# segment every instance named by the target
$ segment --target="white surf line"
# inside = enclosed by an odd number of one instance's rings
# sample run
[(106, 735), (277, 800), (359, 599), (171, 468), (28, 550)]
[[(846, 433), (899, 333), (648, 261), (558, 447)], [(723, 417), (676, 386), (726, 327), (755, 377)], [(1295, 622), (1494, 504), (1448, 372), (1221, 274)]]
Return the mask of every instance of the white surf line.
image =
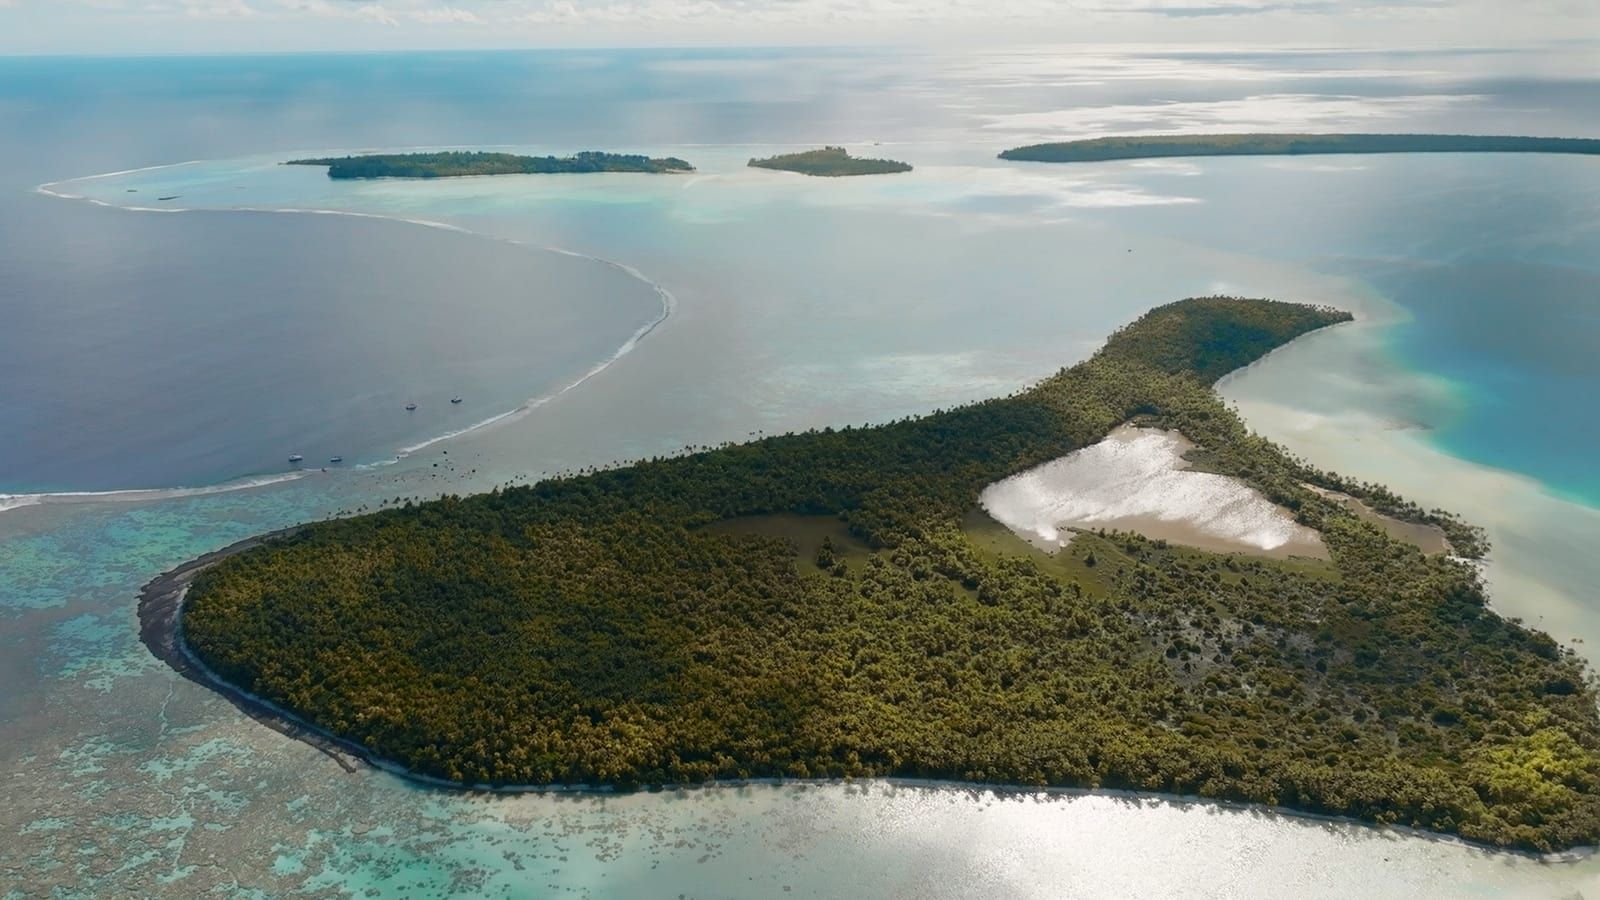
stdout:
[(72, 199), (81, 199), (78, 195), (66, 194), (54, 190), (57, 186), (70, 183), (100, 180), (126, 175), (199, 164), (209, 160), (189, 160), (176, 163), (169, 163), (147, 166), (77, 177), (44, 183), (36, 187), (36, 192)]
[(296, 480), (323, 472), (319, 469), (302, 469), (272, 475), (248, 476), (205, 486), (187, 486), (164, 488), (139, 488), (98, 491), (76, 491), (0, 494), (0, 512), (38, 505), (51, 504), (100, 502), (135, 502), (214, 494), (245, 490)]
[[(41, 184), (35, 190), (40, 194), (128, 212), (197, 213), (237, 212), (344, 216), (397, 222), (433, 228), (589, 261), (615, 269), (651, 288), (661, 302), (658, 315), (631, 334), (614, 352), (570, 382), (550, 392), (533, 397), (515, 407), (481, 421), (398, 449), (393, 457), (349, 467), (348, 471), (363, 471), (393, 465), (423, 449), (486, 428), (515, 421), (575, 389), (615, 364), (665, 323), (677, 311), (678, 301), (672, 292), (628, 264), (560, 247), (548, 246), (477, 232), (447, 222), (355, 211), (317, 208), (229, 207), (224, 208), (152, 207), (127, 206), (54, 189), (59, 185), (192, 164), (199, 161), (146, 167)], [(323, 469), (306, 469), (260, 477), (246, 477), (209, 486), (6, 494), (0, 492), (0, 513), (46, 503), (131, 502), (222, 493), (252, 489), (323, 473)]]
[[(400, 449), (395, 461), (430, 446), (492, 425), (514, 421), (570, 392), (607, 369), (638, 346), (641, 341), (665, 322), (676, 308), (676, 299), (666, 289), (651, 283), (662, 303), (660, 315), (637, 330), (612, 354), (589, 369), (576, 379), (554, 391), (529, 399), (516, 408), (455, 431), (446, 433)], [(609, 263), (632, 273), (632, 268), (618, 264)], [(573, 253), (569, 255), (592, 259), (582, 254)], [(562, 254), (567, 251), (553, 250)]]

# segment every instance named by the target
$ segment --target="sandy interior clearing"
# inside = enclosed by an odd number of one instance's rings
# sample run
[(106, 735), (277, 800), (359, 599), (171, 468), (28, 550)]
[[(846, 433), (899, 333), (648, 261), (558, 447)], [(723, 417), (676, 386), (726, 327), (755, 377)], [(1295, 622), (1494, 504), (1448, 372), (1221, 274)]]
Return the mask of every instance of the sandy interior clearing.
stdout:
[(1356, 498), (1344, 493), (1326, 489), (1310, 484), (1303, 484), (1306, 488), (1326, 498), (1339, 503), (1362, 519), (1378, 525), (1391, 537), (1413, 544), (1427, 554), (1447, 553), (1452, 549), (1443, 530), (1435, 525), (1407, 522), (1378, 512)]
[(1297, 556), (1328, 559), (1328, 552), (1317, 532), (1296, 522), (1292, 514), (1237, 479), (1217, 474), (1189, 471), (1184, 455), (1193, 445), (1176, 432), (1122, 425), (1100, 442), (986, 487), (979, 502), (988, 514), (1031, 543), (1047, 551), (1057, 550), (1071, 539), (1071, 529), (1117, 529), (1215, 552), (1238, 552), (1282, 558)]

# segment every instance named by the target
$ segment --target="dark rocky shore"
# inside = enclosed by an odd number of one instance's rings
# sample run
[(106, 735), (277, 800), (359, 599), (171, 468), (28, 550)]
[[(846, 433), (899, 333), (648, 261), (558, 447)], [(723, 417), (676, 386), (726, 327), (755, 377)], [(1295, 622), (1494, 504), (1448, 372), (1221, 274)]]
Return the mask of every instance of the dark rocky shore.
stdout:
[(355, 773), (364, 764), (424, 786), (467, 791), (564, 793), (573, 792), (613, 793), (613, 787), (605, 785), (526, 785), (506, 786), (462, 784), (411, 772), (397, 762), (380, 758), (361, 745), (317, 729), (284, 709), (251, 694), (218, 676), (194, 657), (183, 640), (181, 615), (187, 591), (198, 574), (229, 557), (297, 531), (303, 526), (293, 526), (248, 538), (189, 561), (154, 578), (141, 589), (137, 609), (141, 641), (153, 655), (188, 680), (222, 696), (249, 718), (287, 737), (302, 742), (326, 754), (348, 773)]
[(189, 653), (182, 639), (181, 612), (187, 589), (200, 573), (226, 558), (297, 530), (291, 527), (246, 539), (194, 559), (158, 576), (142, 588), (137, 606), (141, 640), (151, 653), (183, 677), (224, 697), (247, 716), (283, 735), (303, 742), (325, 753), (348, 772), (358, 771), (358, 762), (374, 764), (368, 752), (358, 745), (308, 727), (281, 710), (217, 677)]

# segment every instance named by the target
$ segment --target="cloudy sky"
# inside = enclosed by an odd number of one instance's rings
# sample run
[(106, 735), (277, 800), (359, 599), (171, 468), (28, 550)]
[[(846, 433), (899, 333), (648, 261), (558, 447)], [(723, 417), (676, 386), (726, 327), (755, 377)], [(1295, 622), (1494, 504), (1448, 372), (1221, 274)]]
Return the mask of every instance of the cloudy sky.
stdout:
[(1016, 41), (1196, 42), (1487, 46), (1600, 37), (1600, 0), (1088, 0), (0, 0), (0, 53), (230, 52), (256, 50), (493, 47)]

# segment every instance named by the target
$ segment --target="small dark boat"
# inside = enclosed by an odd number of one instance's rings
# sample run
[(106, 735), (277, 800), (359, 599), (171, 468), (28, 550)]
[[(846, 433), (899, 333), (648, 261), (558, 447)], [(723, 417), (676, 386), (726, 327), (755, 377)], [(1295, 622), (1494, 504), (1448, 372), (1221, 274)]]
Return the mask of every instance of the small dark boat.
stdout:
[(158, 201), (168, 201), (178, 199), (182, 196), (180, 195), (172, 195), (168, 196), (157, 197)]
[(452, 398), (450, 402), (453, 404), (459, 404), (463, 402), (461, 397), (457, 396)]
[(342, 456), (334, 456), (329, 459), (330, 464), (337, 464), (343, 462)]
[(298, 463), (302, 462), (304, 458), (303, 455), (296, 453), (297, 454), (291, 454), (288, 458), (289, 463)]
[(417, 409), (417, 404), (413, 403), (409, 403), (404, 407), (408, 411), (413, 411)]

